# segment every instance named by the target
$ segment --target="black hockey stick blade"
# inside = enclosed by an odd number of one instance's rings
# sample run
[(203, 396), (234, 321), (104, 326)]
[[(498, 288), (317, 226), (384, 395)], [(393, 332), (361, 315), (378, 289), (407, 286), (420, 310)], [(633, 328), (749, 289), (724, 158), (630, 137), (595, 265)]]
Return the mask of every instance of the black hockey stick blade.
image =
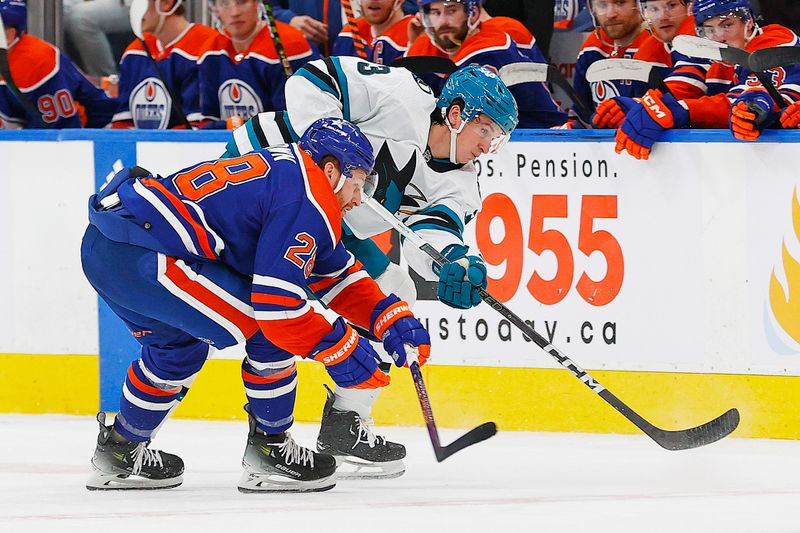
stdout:
[(749, 68), (754, 71), (762, 71), (771, 69), (800, 63), (800, 47), (790, 46), (781, 46), (777, 47), (761, 49), (754, 52), (750, 55), (749, 62)]
[(651, 425), (647, 428), (642, 428), (654, 441), (665, 449), (673, 451), (692, 449), (716, 442), (729, 435), (738, 427), (740, 416), (737, 408), (732, 408), (713, 420), (692, 428), (674, 431), (664, 430)]
[(489, 439), (497, 433), (497, 425), (493, 422), (487, 422), (475, 428), (474, 428), (448, 445), (435, 447), (434, 449), (437, 462), (441, 462), (461, 450), (465, 448), (483, 441)]
[(405, 68), (415, 74), (438, 74), (449, 75), (456, 71), (458, 67), (453, 61), (448, 58), (437, 56), (410, 56), (408, 57), (400, 57), (394, 60), (390, 66)]

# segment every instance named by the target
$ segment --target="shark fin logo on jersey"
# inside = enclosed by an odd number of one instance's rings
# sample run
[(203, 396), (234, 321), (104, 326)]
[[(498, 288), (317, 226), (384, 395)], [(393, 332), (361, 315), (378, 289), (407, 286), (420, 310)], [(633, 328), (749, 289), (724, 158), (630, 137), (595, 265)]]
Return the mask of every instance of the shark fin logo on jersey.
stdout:
[(592, 97), (595, 103), (599, 103), (605, 100), (620, 96), (618, 89), (613, 83), (606, 81), (592, 82), (591, 85)]
[(129, 106), (136, 129), (166, 129), (169, 123), (171, 108), (171, 99), (162, 81), (154, 77), (149, 77), (140, 82), (132, 91), (129, 100)]
[(237, 116), (247, 119), (262, 111), (263, 107), (260, 99), (253, 88), (242, 80), (236, 79), (229, 79), (219, 88), (218, 95), (220, 106), (221, 119), (226, 119)]

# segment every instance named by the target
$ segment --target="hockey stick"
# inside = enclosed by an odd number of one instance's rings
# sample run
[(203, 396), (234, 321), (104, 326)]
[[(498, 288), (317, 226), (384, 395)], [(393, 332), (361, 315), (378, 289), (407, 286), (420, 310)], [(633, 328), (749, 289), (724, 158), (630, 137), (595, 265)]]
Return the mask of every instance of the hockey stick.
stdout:
[(773, 82), (771, 76), (762, 69), (754, 69), (750, 64), (750, 53), (742, 49), (733, 47), (704, 38), (686, 35), (677, 35), (672, 42), (673, 48), (683, 55), (736, 64), (745, 67), (752, 72), (779, 107), (784, 108), (788, 105), (786, 101), (778, 91)]
[[(557, 66), (550, 64), (527, 62), (519, 62), (506, 65), (500, 68), (498, 74), (508, 87), (521, 83), (532, 82), (547, 82), (552, 83), (561, 88), (570, 99), (582, 117), (590, 117), (593, 113), (592, 107), (580, 97)], [(586, 126), (592, 127), (591, 123)]]
[[(497, 433), (497, 428), (495, 422), (487, 422), (476, 427), (464, 434), (448, 445), (442, 446), (435, 421), (431, 404), (418, 361), (417, 347), (406, 345), (407, 357), (415, 388), (425, 421), (427, 430), (432, 444), (437, 462), (443, 461), (460, 450), (488, 439)], [(357, 331), (359, 335), (374, 342), (380, 342), (380, 340), (365, 329), (351, 323), (350, 325)]]
[(794, 46), (778, 46), (780, 47), (767, 48), (758, 50), (750, 54), (749, 63), (749, 67), (753, 70), (768, 70), (800, 63), (800, 47)]
[(151, 62), (158, 78), (162, 83), (166, 91), (172, 102), (172, 106), (178, 117), (179, 122), (188, 130), (193, 129), (182, 109), (182, 105), (176, 97), (174, 92), (161, 71), (156, 60), (150, 51), (145, 40), (142, 28), (142, 19), (148, 8), (147, 2), (133, 2), (130, 7), (129, 16), (131, 28), (134, 34), (140, 42), (145, 53)]
[(665, 93), (670, 92), (664, 81), (665, 75), (669, 72), (668, 68), (656, 63), (633, 59), (610, 58), (597, 61), (591, 64), (586, 71), (586, 80), (591, 83), (621, 80), (633, 80), (647, 83), (650, 87), (657, 88)]
[[(740, 418), (738, 410), (733, 408), (716, 418), (699, 426), (682, 430), (665, 430), (654, 426), (593, 378), (589, 373), (584, 370), (553, 346), (517, 315), (483, 289), (478, 289), (482, 300), (508, 320), (594, 392), (640, 429), (660, 446), (668, 450), (681, 450), (699, 447), (718, 441), (733, 432), (738, 425)], [(404, 238), (408, 239), (441, 266), (449, 262), (444, 256), (384, 208), (381, 204), (370, 198), (366, 198), (362, 201), (392, 226)]]
[(2, 77), (13, 96), (16, 98), (27, 114), (35, 123), (43, 128), (49, 127), (43, 120), (41, 115), (31, 101), (20, 90), (12, 78), (8, 56), (8, 43), (5, 36), (5, 29), (1, 16), (0, 19), (0, 77)]
[(274, 46), (279, 57), (285, 75), (287, 79), (292, 76), (293, 72), (278, 32), (277, 25), (268, 0), (263, 0), (263, 5), (267, 19), (270, 34), (272, 38)]
[(456, 71), (458, 67), (453, 61), (448, 58), (439, 56), (406, 56), (395, 59), (390, 66), (405, 68), (413, 73), (417, 74), (424, 73), (449, 75)]

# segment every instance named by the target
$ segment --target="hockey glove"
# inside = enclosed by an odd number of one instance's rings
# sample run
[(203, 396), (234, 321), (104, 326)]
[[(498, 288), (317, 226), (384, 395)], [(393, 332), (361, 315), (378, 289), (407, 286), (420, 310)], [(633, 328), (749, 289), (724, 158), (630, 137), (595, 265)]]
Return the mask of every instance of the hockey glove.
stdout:
[(323, 363), (334, 382), (342, 387), (358, 389), (369, 389), (382, 387), (388, 385), (390, 381), (390, 377), (378, 368), (380, 358), (367, 340), (359, 336), (357, 332), (340, 317), (332, 325), (334, 330), (324, 337), (308, 357)]
[(729, 121), (732, 132), (735, 138), (742, 140), (754, 141), (759, 137), (762, 130), (775, 122), (779, 118), (779, 113), (774, 111), (774, 101), (765, 91), (757, 90), (743, 92), (733, 103)]
[(652, 146), (660, 137), (663, 131), (673, 128), (681, 128), (689, 125), (689, 114), (686, 108), (670, 94), (663, 95), (659, 90), (651, 89), (642, 97), (640, 102), (632, 108), (617, 131), (615, 152), (620, 153), (624, 150), (637, 159), (648, 159)]
[(800, 102), (794, 102), (784, 109), (784, 110), (780, 117), (780, 123), (783, 128), (788, 129), (798, 128), (800, 124)]
[(396, 295), (392, 294), (379, 302), (371, 315), (371, 328), (375, 336), (382, 339), (385, 349), (393, 358), (397, 366), (406, 366), (408, 353), (405, 345), (410, 345), (418, 348), (417, 360), (422, 367), (430, 354), (430, 338), (428, 332), (419, 321), (412, 314), (407, 303), (400, 300)]
[(434, 264), (434, 271), (439, 277), (437, 295), (439, 300), (449, 306), (459, 309), (468, 309), (479, 304), (481, 300), (478, 288), (485, 289), (488, 282), (486, 266), (481, 256), (467, 256), (468, 246), (453, 244), (446, 247), (441, 253), (451, 262), (439, 268)]
[(602, 101), (597, 105), (595, 113), (592, 118), (593, 124), (598, 128), (616, 129), (620, 126), (626, 117), (627, 113), (638, 103), (638, 100), (626, 97), (615, 97)]

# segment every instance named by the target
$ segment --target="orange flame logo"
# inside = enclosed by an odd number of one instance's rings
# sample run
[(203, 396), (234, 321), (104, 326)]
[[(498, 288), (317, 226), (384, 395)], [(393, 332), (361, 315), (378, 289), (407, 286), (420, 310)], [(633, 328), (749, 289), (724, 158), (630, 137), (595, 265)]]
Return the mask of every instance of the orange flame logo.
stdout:
[[(800, 262), (790, 254), (784, 238), (782, 242), (782, 264), (785, 275), (786, 284), (785, 288), (777, 277), (775, 267), (772, 271), (769, 290), (769, 302), (771, 310), (777, 322), (786, 334), (800, 345)], [(795, 188), (792, 203), (792, 223), (795, 239), (800, 241), (800, 204), (797, 197), (797, 192)]]

